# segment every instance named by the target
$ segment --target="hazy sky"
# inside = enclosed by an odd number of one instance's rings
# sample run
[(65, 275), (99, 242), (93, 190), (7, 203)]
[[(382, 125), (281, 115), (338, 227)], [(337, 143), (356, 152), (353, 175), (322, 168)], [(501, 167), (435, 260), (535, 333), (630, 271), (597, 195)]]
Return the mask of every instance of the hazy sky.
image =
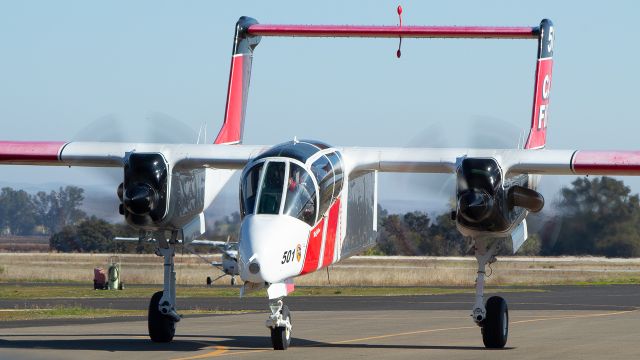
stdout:
[[(235, 20), (242, 15), (252, 16), (262, 23), (337, 24), (397, 24), (396, 1), (242, 2), (187, 1), (0, 1), (0, 119), (2, 140), (70, 140), (112, 135), (106, 127), (116, 119), (127, 131), (126, 140), (158, 139), (158, 129), (153, 129), (148, 114), (161, 113), (185, 123), (194, 134), (206, 122), (208, 142), (216, 135), (223, 117)], [(450, 40), (404, 39), (401, 59), (396, 59), (397, 39), (335, 39), (263, 38), (255, 53), (245, 130), (245, 143), (272, 144), (298, 137), (319, 139), (337, 145), (386, 146), (453, 146), (516, 147), (518, 134), (529, 127), (536, 53), (535, 40)], [(637, 2), (539, 1), (402, 1), (405, 25), (469, 25), (536, 26), (544, 16), (555, 22), (555, 52), (547, 148), (640, 149), (638, 115), (640, 72), (638, 66), (640, 50)], [(97, 172), (80, 169), (13, 167), (0, 167), (0, 181), (33, 183), (66, 182), (80, 185), (108, 183)], [(383, 197), (412, 198), (397, 182), (416, 182), (415, 178), (383, 177)], [(545, 179), (547, 192), (572, 178)], [(164, 132), (167, 139), (177, 132), (175, 127)], [(634, 191), (640, 191), (640, 181), (634, 181)]]

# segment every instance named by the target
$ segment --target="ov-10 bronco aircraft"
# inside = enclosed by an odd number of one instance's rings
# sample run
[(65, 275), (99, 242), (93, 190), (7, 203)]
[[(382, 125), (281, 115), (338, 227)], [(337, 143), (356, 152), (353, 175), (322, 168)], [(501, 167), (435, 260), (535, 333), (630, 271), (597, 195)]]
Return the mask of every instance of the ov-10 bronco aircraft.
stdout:
[[(526, 214), (543, 209), (544, 198), (535, 190), (542, 174), (640, 175), (640, 152), (615, 151), (545, 150), (554, 45), (554, 27), (550, 20), (544, 19), (535, 27), (267, 25), (248, 17), (241, 17), (236, 24), (224, 122), (213, 144), (114, 143), (110, 142), (0, 142), (0, 163), (52, 166), (123, 167), (123, 181), (116, 191), (121, 201), (119, 210), (129, 224), (140, 230), (140, 237), (157, 239), (157, 255), (164, 257), (164, 286), (151, 298), (148, 316), (149, 337), (155, 342), (171, 342), (178, 322), (181, 318), (176, 309), (175, 248), (179, 238), (188, 244), (205, 231), (204, 212), (235, 170), (242, 170), (239, 187), (242, 222), (239, 237), (238, 263), (243, 293), (266, 286), (271, 311), (266, 322), (274, 349), (288, 349), (292, 332), (290, 312), (283, 299), (294, 289), (294, 278), (321, 269), (375, 245), (377, 231), (377, 172), (452, 173), (457, 179), (455, 211), (451, 212), (459, 231), (473, 241), (478, 266), (475, 299), (471, 315), (474, 322), (480, 327), (484, 344), (489, 348), (503, 348), (507, 342), (509, 317), (506, 300), (494, 296), (484, 301), (485, 266), (496, 261), (495, 255), (504, 238), (511, 238), (515, 252), (527, 238)], [(534, 96), (530, 130), (524, 149), (395, 148), (332, 146), (320, 141), (295, 139), (273, 146), (241, 145), (253, 54), (262, 38), (269, 36), (425, 38), (537, 39)]]

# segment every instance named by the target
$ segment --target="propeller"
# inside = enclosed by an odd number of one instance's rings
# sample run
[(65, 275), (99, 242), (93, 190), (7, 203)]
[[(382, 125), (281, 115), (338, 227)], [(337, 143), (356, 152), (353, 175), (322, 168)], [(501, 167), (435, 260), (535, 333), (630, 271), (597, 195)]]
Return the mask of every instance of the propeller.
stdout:
[[(417, 132), (404, 146), (410, 147), (433, 148), (455, 147), (464, 148), (517, 148), (523, 136), (516, 126), (511, 123), (496, 118), (476, 116), (465, 120), (443, 121), (433, 121), (426, 124), (422, 131)], [(410, 210), (419, 210), (438, 215), (452, 210), (456, 205), (456, 179), (455, 174), (428, 174), (407, 173), (403, 174), (393, 174), (393, 189), (401, 189), (402, 192), (397, 192), (397, 196), (410, 195)], [(488, 206), (484, 197), (477, 193), (475, 198), (466, 199), (468, 204), (478, 211), (478, 218), (483, 217), (482, 208)], [(404, 249), (411, 249), (414, 244), (403, 244)], [(419, 253), (419, 249), (413, 249), (415, 254)], [(416, 206), (417, 201), (422, 204)], [(403, 209), (402, 213), (409, 209)]]
[[(411, 138), (406, 146), (411, 147), (441, 148), (446, 147), (473, 148), (516, 148), (523, 142), (521, 133), (516, 126), (509, 122), (495, 118), (477, 116), (464, 121), (456, 121), (455, 125), (450, 124), (444, 125), (444, 122), (433, 122), (425, 127), (423, 131)], [(397, 176), (398, 188), (408, 192), (415, 199), (419, 199), (433, 205), (438, 205), (444, 208), (455, 206), (455, 174), (402, 174)]]
[[(72, 142), (116, 142), (123, 141), (126, 134), (124, 122), (114, 114), (107, 114), (93, 121), (76, 133), (71, 139)], [(91, 176), (99, 178), (106, 182), (104, 186), (109, 186), (110, 189), (118, 185), (122, 180), (122, 169), (116, 168), (88, 168), (87, 172)]]
[(129, 142), (160, 143), (196, 143), (199, 134), (190, 126), (166, 114), (158, 112), (154, 112), (140, 118), (127, 118), (114, 114), (110, 114), (103, 116), (92, 122), (77, 133), (71, 140), (75, 141)]
[[(70, 139), (75, 142), (84, 141), (98, 142), (167, 143), (196, 143), (199, 135), (192, 127), (166, 114), (158, 112), (154, 112), (142, 117), (125, 117), (114, 114), (108, 114), (93, 121), (79, 131)], [(153, 209), (156, 195), (142, 187), (134, 189), (126, 189), (126, 195), (121, 187), (123, 179), (123, 168), (87, 168), (88, 176), (100, 178), (104, 185), (110, 191), (117, 191), (119, 199), (114, 197), (114, 201), (119, 203), (126, 199), (128, 204), (124, 204), (135, 213), (147, 213)]]

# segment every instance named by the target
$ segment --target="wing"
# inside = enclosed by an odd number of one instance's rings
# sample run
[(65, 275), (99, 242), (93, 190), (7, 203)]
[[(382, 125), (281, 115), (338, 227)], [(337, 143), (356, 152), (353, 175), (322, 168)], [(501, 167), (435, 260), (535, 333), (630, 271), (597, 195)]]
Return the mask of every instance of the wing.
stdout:
[(132, 152), (151, 152), (162, 153), (176, 169), (210, 168), (227, 169), (241, 169), (252, 158), (264, 151), (267, 147), (263, 146), (247, 145), (188, 144), (123, 143), (103, 142), (24, 142), (0, 141), (0, 164), (11, 164), (57, 166), (119, 167), (123, 166), (126, 154)]
[[(367, 171), (429, 173), (454, 173), (459, 161), (466, 157), (494, 157), (502, 166), (505, 173), (519, 173), (559, 175), (640, 175), (640, 151), (535, 150), (496, 149), (432, 148), (400, 148), (344, 147), (339, 148), (343, 154), (345, 165), (349, 172)], [(176, 169), (215, 168), (222, 169), (242, 169), (250, 160), (266, 150), (269, 146), (259, 145), (174, 144), (86, 142), (18, 142), (0, 141), (0, 164), (13, 164), (61, 166), (121, 167), (128, 152), (158, 152), (166, 156)]]
[(640, 175), (640, 151), (596, 151), (574, 150), (528, 150), (506, 149), (465, 149), (443, 148), (367, 148), (345, 147), (342, 151), (347, 167), (351, 171), (407, 172), (420, 173), (454, 173), (460, 160), (466, 157), (494, 158), (502, 165), (504, 173), (519, 174), (578, 175), (628, 175), (635, 176)]

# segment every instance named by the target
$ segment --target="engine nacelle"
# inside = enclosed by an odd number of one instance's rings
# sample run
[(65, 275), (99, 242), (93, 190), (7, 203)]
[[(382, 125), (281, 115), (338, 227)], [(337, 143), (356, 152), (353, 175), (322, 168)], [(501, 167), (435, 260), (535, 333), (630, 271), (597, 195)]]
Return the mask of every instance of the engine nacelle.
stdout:
[(171, 174), (168, 163), (161, 153), (129, 153), (125, 160), (124, 169), (124, 182), (118, 187), (118, 195), (121, 201), (120, 212), (126, 219), (128, 223), (134, 226), (145, 227), (162, 221), (167, 216), (169, 200), (169, 187)]
[(529, 188), (529, 177), (525, 175), (519, 175), (505, 179), (500, 166), (496, 159), (490, 158), (464, 158), (457, 170), (457, 207), (455, 215), (456, 220), (463, 229), (480, 232), (507, 232), (516, 225), (524, 218), (525, 210), (536, 212), (541, 210), (544, 205), (544, 200), (541, 194)]

